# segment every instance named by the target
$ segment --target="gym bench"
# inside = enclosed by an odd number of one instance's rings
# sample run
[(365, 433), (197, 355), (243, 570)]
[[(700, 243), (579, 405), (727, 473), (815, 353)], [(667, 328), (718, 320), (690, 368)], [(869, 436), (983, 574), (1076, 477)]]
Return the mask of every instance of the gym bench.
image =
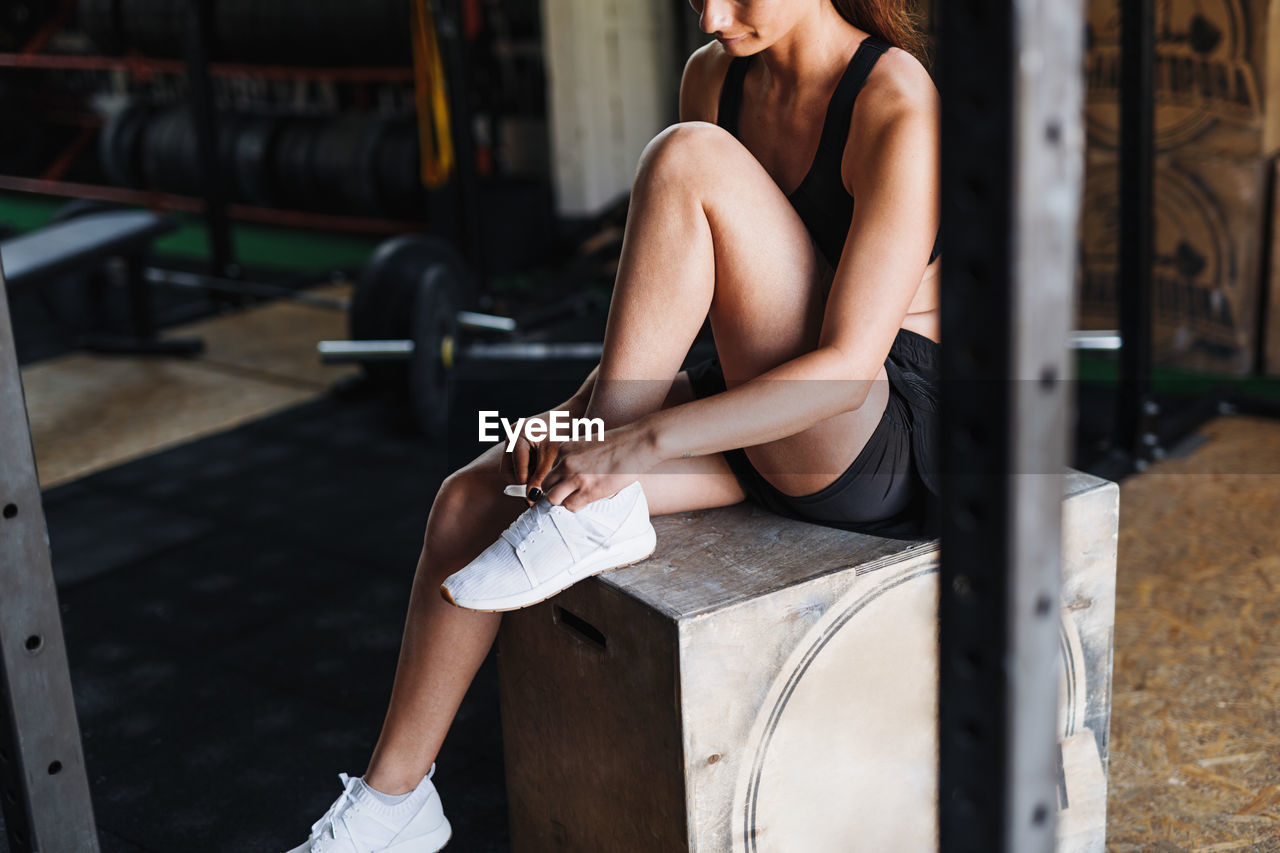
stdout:
[(89, 349), (102, 352), (141, 354), (193, 355), (203, 351), (203, 342), (199, 338), (158, 339), (151, 306), (150, 285), (143, 277), (143, 261), (155, 239), (175, 229), (177, 224), (170, 217), (143, 210), (89, 212), (0, 243), (0, 259), (9, 288), (39, 286), (64, 275), (97, 271), (111, 259), (119, 258), (123, 261), (131, 306), (133, 335), (98, 334), (87, 337), (82, 343)]

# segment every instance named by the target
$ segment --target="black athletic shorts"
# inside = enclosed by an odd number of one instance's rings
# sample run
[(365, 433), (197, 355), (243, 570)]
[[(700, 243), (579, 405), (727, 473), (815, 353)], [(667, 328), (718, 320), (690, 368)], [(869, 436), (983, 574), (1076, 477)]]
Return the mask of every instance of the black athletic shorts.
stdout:
[[(896, 337), (885, 363), (891, 389), (885, 412), (860, 454), (834, 482), (814, 494), (793, 497), (778, 490), (753, 468), (744, 450), (735, 448), (723, 454), (749, 499), (780, 515), (829, 526), (897, 539), (927, 539), (937, 537), (937, 453), (938, 393), (940, 344), (903, 328)], [(687, 371), (696, 397), (707, 397), (725, 390), (724, 376), (717, 358), (692, 365)]]

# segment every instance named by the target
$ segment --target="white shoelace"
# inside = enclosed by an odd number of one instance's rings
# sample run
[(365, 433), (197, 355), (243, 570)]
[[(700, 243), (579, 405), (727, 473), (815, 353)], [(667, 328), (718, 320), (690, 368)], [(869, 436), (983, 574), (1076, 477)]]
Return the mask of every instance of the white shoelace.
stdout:
[(549, 503), (544, 500), (523, 513), (499, 535), (506, 541), (518, 552), (525, 550), (528, 541), (540, 531), (545, 529), (544, 522), (551, 513), (557, 510), (564, 512), (563, 508)]
[(350, 826), (346, 824), (344, 807), (348, 805), (354, 806), (356, 804), (352, 794), (358, 779), (349, 776), (344, 772), (339, 774), (344, 787), (343, 792), (321, 818), (312, 824), (311, 831), (313, 837), (310, 849), (312, 853), (318, 851), (318, 844), (321, 839), (315, 835), (322, 832), (327, 823), (328, 837), (336, 839), (335, 821), (341, 819), (350, 834)]

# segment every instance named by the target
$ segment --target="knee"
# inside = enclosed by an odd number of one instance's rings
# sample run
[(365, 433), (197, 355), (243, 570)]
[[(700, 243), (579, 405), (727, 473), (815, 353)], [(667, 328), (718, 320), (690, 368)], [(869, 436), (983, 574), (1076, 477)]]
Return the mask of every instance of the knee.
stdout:
[(650, 141), (641, 154), (637, 175), (637, 184), (672, 178), (686, 182), (690, 176), (711, 176), (718, 173), (730, 149), (739, 144), (735, 138), (721, 127), (707, 122), (693, 121), (678, 123), (667, 127)]
[(475, 507), (475, 500), (484, 487), (483, 481), (488, 479), (483, 472), (474, 467), (465, 467), (450, 474), (443, 481), (434, 500), (424, 535), (424, 546), (439, 539), (439, 537), (456, 528), (458, 519), (466, 512), (466, 507)]

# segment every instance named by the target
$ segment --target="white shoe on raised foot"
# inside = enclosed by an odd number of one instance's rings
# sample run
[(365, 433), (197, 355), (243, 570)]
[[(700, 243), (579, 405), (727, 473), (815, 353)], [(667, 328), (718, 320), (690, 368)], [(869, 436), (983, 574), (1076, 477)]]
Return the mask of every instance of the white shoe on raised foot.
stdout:
[(339, 773), (344, 790), (321, 818), (313, 824), (308, 841), (292, 849), (287, 853), (436, 853), (445, 847), (451, 836), (451, 827), (443, 812), (441, 801), (431, 779), (435, 770), (434, 762), (429, 772), (405, 800), (391, 807), (381, 802), (361, 784), (360, 778)]
[(637, 480), (613, 496), (595, 501), (575, 513), (543, 499), (517, 518), (496, 541), (465, 567), (445, 579), (440, 588), (443, 598), (462, 608), (487, 611), (505, 611), (525, 607), (545, 600), (578, 581), (602, 571), (636, 563), (652, 555), (657, 540), (642, 487)]

